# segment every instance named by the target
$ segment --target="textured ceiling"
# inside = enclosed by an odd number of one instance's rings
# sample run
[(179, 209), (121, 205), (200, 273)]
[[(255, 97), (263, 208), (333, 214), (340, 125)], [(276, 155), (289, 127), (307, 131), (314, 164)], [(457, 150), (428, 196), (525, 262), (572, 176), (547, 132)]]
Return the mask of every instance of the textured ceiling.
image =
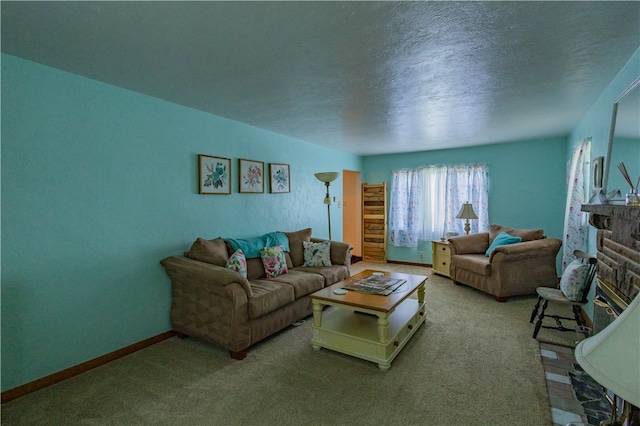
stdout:
[(430, 150), (553, 136), (567, 135), (640, 45), (640, 2), (1, 2), (2, 52), (323, 146), (363, 155)]

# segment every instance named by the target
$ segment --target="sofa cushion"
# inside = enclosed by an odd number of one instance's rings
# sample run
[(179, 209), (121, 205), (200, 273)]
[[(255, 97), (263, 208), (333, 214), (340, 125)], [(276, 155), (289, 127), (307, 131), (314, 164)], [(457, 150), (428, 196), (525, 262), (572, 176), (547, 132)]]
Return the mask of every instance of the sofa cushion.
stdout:
[(287, 268), (290, 270), (295, 267), (294, 266), (290, 255), (290, 252), (285, 252), (285, 257), (287, 265)]
[[(293, 268), (293, 271), (301, 271), (320, 275), (324, 277), (324, 287), (331, 285), (348, 278), (350, 274), (348, 266), (342, 265), (333, 265), (326, 267), (321, 267), (317, 266), (307, 267), (302, 266)], [(292, 273), (292, 270), (288, 271)]]
[(488, 258), (483, 254), (466, 254), (464, 255), (455, 255), (453, 261), (456, 267), (464, 269), (483, 276), (491, 276), (491, 264)]
[(518, 243), (522, 241), (522, 237), (513, 236), (505, 232), (501, 232), (493, 241), (485, 253), (485, 255), (489, 258), (494, 249), (501, 246)]
[(304, 255), (304, 262), (303, 266), (307, 267), (314, 266), (331, 266), (330, 253), (330, 241), (314, 242), (309, 242), (303, 241)]
[(248, 315), (250, 319), (254, 319), (274, 311), (294, 301), (295, 299), (294, 288), (288, 284), (270, 280), (255, 280), (249, 282), (252, 290), (252, 298), (248, 300)]
[(283, 232), (287, 237), (289, 241), (290, 256), (291, 258), (292, 264), (294, 267), (303, 265), (304, 261), (304, 254), (303, 241), (309, 242), (311, 237), (312, 232), (312, 228), (307, 228), (298, 231), (292, 232)]
[(213, 240), (206, 240), (202, 238), (197, 238), (195, 242), (192, 245), (187, 255), (189, 258), (212, 264), (219, 266), (225, 266), (229, 256), (225, 242), (220, 237)]
[(491, 243), (500, 233), (505, 232), (512, 236), (521, 237), (523, 241), (529, 241), (542, 239), (544, 236), (544, 231), (541, 229), (517, 229), (509, 228), (498, 225), (492, 224), (489, 230), (489, 242)]
[(260, 249), (260, 254), (267, 278), (273, 278), (279, 275), (286, 274), (288, 270), (282, 245), (278, 245), (271, 247), (267, 247)]
[(250, 258), (246, 259), (247, 263), (247, 278), (249, 281), (267, 277), (266, 276), (264, 266), (261, 258)]
[(269, 281), (275, 281), (281, 283), (285, 283), (291, 286), (294, 290), (294, 294), (296, 299), (306, 295), (310, 294), (323, 288), (325, 284), (325, 278), (321, 275), (304, 271), (297, 270), (295, 271), (289, 271), (289, 273), (269, 279)]
[(247, 263), (246, 259), (242, 250), (238, 250), (232, 254), (229, 258), (226, 263), (226, 267), (233, 270), (237, 272), (241, 275), (246, 278), (247, 276)]

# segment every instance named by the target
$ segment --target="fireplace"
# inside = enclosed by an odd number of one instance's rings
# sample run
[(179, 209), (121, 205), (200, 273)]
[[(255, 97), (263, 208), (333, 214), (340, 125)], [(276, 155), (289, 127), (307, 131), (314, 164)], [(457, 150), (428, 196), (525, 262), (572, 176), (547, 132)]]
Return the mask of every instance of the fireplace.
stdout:
[(594, 302), (593, 325), (593, 332), (597, 333), (606, 327), (628, 307), (629, 301), (621, 296), (611, 284), (598, 278), (596, 285), (596, 294)]
[[(596, 295), (594, 300), (593, 329), (594, 333), (598, 333), (608, 325), (623, 312), (640, 292), (640, 207), (634, 206), (610, 205), (583, 205), (581, 210), (590, 213), (589, 223), (597, 229), (597, 239), (596, 243), (598, 260), (597, 269)], [(630, 415), (625, 424), (630, 425), (636, 425), (640, 420), (640, 408), (631, 406)], [(618, 403), (618, 410), (623, 407)]]
[(589, 223), (598, 229), (596, 242), (598, 262), (597, 271), (596, 296), (594, 303), (594, 332), (598, 332), (604, 328), (623, 311), (640, 291), (640, 207), (634, 206), (612, 205), (583, 205), (581, 210), (590, 213)]

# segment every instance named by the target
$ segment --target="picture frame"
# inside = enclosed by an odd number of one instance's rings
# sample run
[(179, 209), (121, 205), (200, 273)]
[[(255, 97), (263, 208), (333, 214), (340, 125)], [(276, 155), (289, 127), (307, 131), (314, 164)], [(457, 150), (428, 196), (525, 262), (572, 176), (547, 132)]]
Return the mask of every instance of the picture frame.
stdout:
[(239, 159), (239, 193), (264, 193), (264, 162), (246, 159)]
[(228, 158), (198, 154), (198, 161), (199, 185), (199, 194), (222, 194), (227, 195), (231, 193), (231, 160)]
[(269, 167), (270, 193), (290, 193), (290, 168), (289, 164), (271, 163), (270, 162)]

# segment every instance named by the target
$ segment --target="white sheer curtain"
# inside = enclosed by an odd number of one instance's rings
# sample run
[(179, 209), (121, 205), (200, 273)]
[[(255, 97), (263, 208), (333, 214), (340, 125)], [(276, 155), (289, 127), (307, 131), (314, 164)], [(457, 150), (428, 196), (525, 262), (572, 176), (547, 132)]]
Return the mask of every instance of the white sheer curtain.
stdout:
[(397, 170), (392, 172), (389, 221), (389, 241), (393, 246), (417, 247), (418, 240), (428, 241), (438, 239), (448, 232), (464, 233), (464, 221), (455, 217), (464, 203), (471, 202), (479, 220), (470, 220), (472, 232), (480, 232), (488, 230), (488, 165), (440, 165), (408, 170)]
[(571, 160), (569, 164), (567, 176), (567, 196), (564, 225), (563, 254), (562, 267), (563, 271), (570, 262), (575, 259), (573, 252), (577, 249), (585, 251), (588, 232), (587, 214), (581, 211), (581, 204), (586, 203), (585, 194), (585, 164), (590, 155), (591, 138), (587, 138), (577, 143), (574, 148)]
[(478, 220), (469, 220), (471, 227), (470, 233), (486, 232), (489, 228), (488, 207), (488, 166), (483, 164), (476, 165), (460, 165), (448, 167), (447, 174), (447, 192), (445, 201), (446, 232), (457, 232), (462, 236), (464, 233), (464, 225), (465, 221), (456, 217), (464, 203), (471, 203)]
[(419, 224), (421, 199), (421, 183), (419, 177), (419, 173), (417, 169), (410, 170), (393, 170), (392, 175), (390, 198), (389, 221), (389, 241), (392, 246), (417, 247), (419, 235)]
[(445, 211), (442, 207), (446, 196), (447, 166), (439, 165), (420, 169), (420, 177), (422, 189), (421, 206), (419, 210), (421, 213), (419, 231), (419, 239), (424, 241), (437, 240), (445, 234), (445, 224), (446, 222)]

